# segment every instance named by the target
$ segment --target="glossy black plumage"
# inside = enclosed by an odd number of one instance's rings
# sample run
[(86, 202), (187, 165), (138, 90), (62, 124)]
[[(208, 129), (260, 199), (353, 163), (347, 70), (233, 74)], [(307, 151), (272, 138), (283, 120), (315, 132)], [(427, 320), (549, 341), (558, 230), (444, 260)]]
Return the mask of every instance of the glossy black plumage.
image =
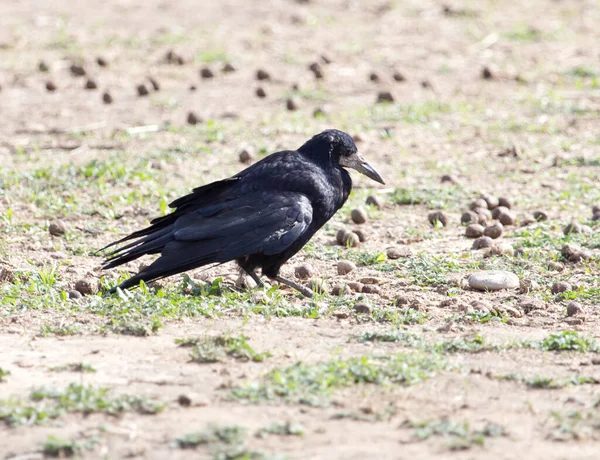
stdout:
[[(260, 268), (263, 274), (271, 278), (277, 278), (281, 266), (304, 246), (308, 241), (336, 212), (345, 202), (352, 188), (352, 181), (348, 172), (340, 166), (340, 159), (357, 155), (355, 143), (348, 134), (335, 130), (327, 130), (315, 136), (296, 151), (283, 151), (272, 154), (230, 178), (196, 188), (193, 192), (174, 201), (169, 205), (176, 210), (168, 215), (152, 220), (150, 226), (106, 247), (134, 240), (109, 254), (104, 269), (113, 268), (147, 254), (161, 253), (160, 257), (146, 269), (122, 283), (119, 287), (124, 289), (138, 285), (141, 280), (148, 282), (210, 264), (236, 260), (240, 267), (257, 280), (254, 270)], [(365, 162), (369, 171), (375, 171)]]

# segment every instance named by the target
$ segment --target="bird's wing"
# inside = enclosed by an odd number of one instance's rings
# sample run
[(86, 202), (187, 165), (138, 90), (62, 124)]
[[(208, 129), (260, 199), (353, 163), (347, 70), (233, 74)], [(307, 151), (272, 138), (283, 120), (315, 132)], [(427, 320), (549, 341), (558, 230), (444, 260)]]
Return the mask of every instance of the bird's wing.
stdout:
[[(140, 280), (151, 281), (212, 263), (220, 263), (261, 252), (266, 255), (276, 254), (283, 251), (293, 244), (307, 229), (312, 221), (312, 205), (305, 195), (293, 192), (254, 192), (226, 202), (197, 209), (177, 219), (159, 258), (145, 270), (126, 281), (122, 287), (128, 287), (138, 284)], [(143, 244), (130, 251), (143, 250)]]

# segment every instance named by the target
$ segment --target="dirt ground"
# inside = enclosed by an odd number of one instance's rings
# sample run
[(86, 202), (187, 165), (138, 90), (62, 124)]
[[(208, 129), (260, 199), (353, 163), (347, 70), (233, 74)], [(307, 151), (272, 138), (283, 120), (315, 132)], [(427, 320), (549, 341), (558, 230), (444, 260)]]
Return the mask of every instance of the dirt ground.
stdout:
[[(593, 206), (600, 206), (600, 5), (594, 0), (533, 0), (528, 2), (295, 0), (273, 1), (109, 0), (97, 3), (4, 0), (0, 6), (0, 458), (29, 459), (49, 457), (114, 458), (314, 459), (493, 458), (596, 459), (600, 450), (600, 330), (600, 210), (593, 221)], [(236, 286), (237, 269), (231, 264), (177, 276), (129, 294), (103, 296), (101, 291), (139, 269), (139, 262), (104, 273), (96, 250), (169, 211), (167, 204), (192, 188), (241, 171), (240, 152), (247, 150), (254, 161), (277, 150), (295, 148), (327, 127), (352, 133), (362, 154), (385, 176), (385, 187), (353, 174), (355, 188), (347, 204), (282, 271), (293, 279), (296, 267), (306, 263), (325, 292), (310, 301), (285, 288), (246, 289)], [(460, 217), (482, 193), (507, 198), (513, 209), (494, 249), (473, 250)], [(483, 292), (472, 290), (466, 280), (471, 273), (487, 269), (507, 270), (520, 277), (520, 289)], [(366, 238), (354, 249), (335, 244), (339, 229), (360, 230)], [(350, 210), (363, 207), (368, 222), (354, 225)], [(445, 227), (428, 223), (429, 212), (444, 211)], [(338, 262), (348, 260), (357, 267), (339, 275)], [(562, 249), (575, 244), (584, 255), (572, 257)], [(381, 200), (381, 207), (365, 204), (370, 194)], [(377, 102), (383, 92), (391, 92), (393, 102)], [(266, 71), (271, 78), (258, 80), (257, 71)]]

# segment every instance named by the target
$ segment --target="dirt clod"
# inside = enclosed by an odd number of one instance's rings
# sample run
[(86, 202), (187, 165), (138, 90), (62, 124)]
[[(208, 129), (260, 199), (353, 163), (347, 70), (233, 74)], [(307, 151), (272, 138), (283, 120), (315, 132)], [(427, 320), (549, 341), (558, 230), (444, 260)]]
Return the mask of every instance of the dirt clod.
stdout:
[(395, 101), (393, 94), (389, 91), (379, 91), (377, 95), (377, 102), (380, 103), (384, 103), (388, 102), (391, 103)]
[(45, 87), (48, 92), (55, 92), (57, 89), (57, 87), (54, 82), (49, 80), (45, 83)]
[(509, 212), (510, 211), (509, 208), (502, 206), (498, 206), (492, 210), (492, 218), (494, 219), (498, 219), (501, 213)]
[(343, 246), (350, 247), (357, 247), (360, 243), (360, 238), (357, 234), (353, 232), (350, 232), (346, 234), (343, 242)]
[(548, 220), (548, 216), (546, 212), (538, 210), (533, 212), (533, 217), (536, 221), (540, 222)]
[(493, 243), (493, 239), (489, 236), (483, 236), (474, 240), (472, 247), (473, 250), (478, 250), (486, 248), (491, 247)]
[(63, 236), (66, 232), (66, 227), (64, 223), (60, 220), (56, 220), (52, 222), (51, 222), (48, 229), (51, 236)]
[(514, 225), (516, 222), (516, 217), (514, 213), (510, 211), (506, 212), (501, 212), (498, 217), (499, 222), (503, 225), (507, 226)]
[(354, 233), (359, 237), (359, 240), (361, 243), (366, 241), (367, 240), (367, 236), (365, 230), (358, 228), (356, 228), (351, 231)]
[(250, 148), (245, 148), (239, 152), (238, 158), (240, 162), (244, 164), (248, 164), (252, 162), (254, 159), (254, 155)]
[(292, 111), (298, 110), (299, 109), (301, 105), (300, 100), (296, 97), (291, 97), (286, 100), (286, 106), (287, 110)]
[(392, 248), (388, 248), (386, 254), (389, 259), (394, 260), (402, 258), (409, 257), (412, 255), (412, 250), (411, 252), (410, 248), (406, 248), (390, 247)]
[(49, 71), (49, 67), (47, 63), (45, 61), (41, 60), (38, 64), (38, 70), (41, 72), (47, 72)]
[(77, 290), (69, 290), (67, 294), (69, 299), (77, 300), (83, 297), (82, 293)]
[(520, 281), (520, 283), (519, 288), (521, 293), (529, 293), (535, 291), (539, 289), (539, 284), (534, 280), (530, 278), (525, 278)]
[(356, 265), (352, 262), (346, 260), (342, 260), (338, 262), (337, 266), (337, 270), (338, 274), (343, 276), (351, 272), (356, 269)]
[(99, 56), (96, 58), (96, 62), (98, 66), (102, 67), (106, 67), (108, 66), (108, 62), (107, 59), (101, 56)]
[(554, 294), (558, 294), (564, 292), (573, 290), (572, 289), (572, 287), (570, 283), (563, 281), (557, 281), (552, 284), (551, 289), (551, 293)]
[(461, 215), (461, 224), (465, 225), (468, 224), (475, 223), (479, 223), (479, 218), (478, 214), (472, 211), (467, 211)]
[(366, 200), (366, 204), (374, 207), (379, 210), (383, 208), (383, 200), (379, 197), (375, 195), (369, 195)]
[(86, 72), (85, 68), (81, 65), (76, 64), (72, 64), (70, 67), (70, 71), (73, 76), (78, 77), (85, 76)]
[(484, 231), (484, 235), (489, 237), (493, 239), (496, 239), (503, 235), (504, 228), (503, 224), (501, 222), (497, 222), (493, 224), (486, 227)]
[(228, 62), (224, 64), (221, 70), (224, 73), (231, 73), (236, 71), (237, 70), (235, 66), (232, 63)]
[(577, 315), (582, 315), (584, 312), (582, 305), (579, 303), (574, 301), (570, 301), (567, 307), (567, 316), (570, 317)]
[(258, 87), (257, 89), (256, 87), (255, 93), (257, 97), (263, 99), (261, 98), (266, 98), (267, 95), (265, 91), (262, 87)]
[(191, 111), (189, 112), (188, 112), (186, 120), (188, 124), (193, 125), (195, 125), (202, 122), (202, 120), (195, 112)]
[(208, 67), (203, 67), (200, 71), (200, 75), (202, 79), (211, 79), (215, 76), (213, 70)]
[(378, 82), (382, 79), (381, 78), (378, 73), (374, 72), (371, 72), (369, 75), (369, 80), (373, 82)]
[(512, 200), (506, 197), (499, 197), (499, 206), (503, 206), (509, 209), (512, 209), (513, 205)]
[(94, 79), (88, 79), (85, 84), (85, 89), (90, 90), (94, 90), (98, 88), (98, 86)]
[(486, 201), (488, 209), (492, 210), (498, 207), (499, 205), (499, 199), (495, 196), (488, 194), (482, 194), (480, 198)]
[(447, 174), (446, 174), (441, 176), (440, 181), (442, 183), (458, 184), (458, 180), (455, 176)]
[(362, 224), (366, 223), (367, 219), (367, 214), (364, 208), (356, 208), (351, 211), (351, 218), (354, 223), (358, 224)]
[(256, 79), (260, 81), (267, 80), (271, 80), (271, 76), (270, 73), (263, 69), (258, 69), (256, 72)]
[(98, 289), (98, 284), (95, 280), (87, 279), (79, 279), (75, 284), (75, 290), (84, 295), (88, 295), (95, 294)]
[(479, 224), (469, 224), (466, 228), (465, 232), (465, 236), (469, 238), (478, 238), (482, 236), (483, 236), (484, 230), (485, 230), (483, 226)]
[(324, 75), (323, 70), (321, 66), (318, 62), (314, 62), (309, 65), (309, 70), (312, 72), (316, 79), (323, 79)]
[(305, 263), (300, 265), (296, 266), (294, 271), (296, 278), (303, 280), (308, 279), (313, 276), (315, 272), (312, 266), (308, 264)]
[(354, 281), (347, 283), (347, 287), (352, 290), (352, 291), (357, 293), (361, 293), (363, 288), (364, 287), (362, 283)]
[(402, 72), (398, 71), (396, 71), (393, 73), (393, 77), (394, 81), (398, 82), (402, 82), (406, 81), (406, 77), (405, 76)]
[(362, 291), (362, 293), (373, 294), (380, 294), (381, 290), (381, 289), (379, 286), (375, 285), (364, 285)]
[(143, 97), (148, 95), (149, 93), (149, 91), (145, 84), (139, 84), (136, 88), (138, 96)]
[(440, 226), (444, 227), (446, 226), (448, 222), (448, 218), (446, 214), (442, 211), (435, 211), (428, 214), (428, 219), (429, 223), (435, 227)]
[(358, 314), (371, 314), (372, 310), (372, 307), (366, 303), (362, 302), (359, 302), (354, 305), (354, 311)]
[(102, 96), (102, 99), (105, 104), (112, 104), (113, 100), (113, 99), (110, 93), (108, 92), (104, 92)]
[(493, 73), (489, 67), (485, 66), (482, 70), (481, 75), (482, 78), (486, 80), (490, 80), (494, 78), (494, 74)]
[(488, 209), (488, 205), (487, 201), (482, 198), (478, 198), (470, 204), (470, 209), (475, 211), (479, 208), (486, 209)]

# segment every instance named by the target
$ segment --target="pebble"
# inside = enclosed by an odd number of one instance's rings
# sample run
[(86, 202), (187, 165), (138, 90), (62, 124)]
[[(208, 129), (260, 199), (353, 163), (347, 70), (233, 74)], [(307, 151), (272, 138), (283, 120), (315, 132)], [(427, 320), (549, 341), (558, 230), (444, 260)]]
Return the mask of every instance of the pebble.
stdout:
[(491, 246), (492, 246), (493, 242), (492, 238), (489, 236), (483, 236), (474, 240), (472, 247), (473, 250), (477, 250), (487, 248)]
[(533, 216), (533, 217), (536, 221), (540, 222), (548, 220), (548, 216), (546, 212), (537, 210), (539, 211), (534, 211)]
[(244, 164), (248, 164), (251, 163), (254, 158), (254, 154), (249, 150), (251, 149), (244, 149), (242, 150), (241, 150), (238, 156), (240, 162)]
[(258, 69), (256, 73), (256, 79), (261, 81), (266, 80), (270, 80), (271, 78), (271, 76), (266, 70), (262, 69)]
[(499, 206), (499, 199), (496, 197), (492, 195), (486, 194), (482, 194), (480, 197), (486, 201), (488, 209), (492, 210)]
[(361, 224), (365, 223), (367, 220), (367, 214), (364, 208), (356, 208), (351, 211), (351, 218), (354, 223)]
[(584, 313), (583, 308), (578, 302), (572, 301), (568, 303), (567, 310), (567, 316), (570, 316), (569, 317)]
[(255, 92), (256, 96), (260, 98), (264, 98), (267, 96), (266, 92), (262, 87), (258, 87)]
[(144, 97), (142, 96), (146, 96), (149, 94), (149, 90), (147, 89), (146, 85), (142, 84), (139, 84), (136, 89), (139, 96)]
[(0, 268), (0, 282), (6, 282), (11, 283), (15, 280), (15, 276), (13, 272), (9, 269), (7, 268)]
[(375, 195), (371, 195), (367, 197), (366, 202), (367, 205), (373, 206), (378, 209), (382, 209), (383, 207), (383, 203), (382, 199)]
[(191, 125), (195, 125), (198, 123), (202, 121), (200, 117), (197, 116), (194, 112), (190, 111), (187, 116), (187, 123)]
[(594, 205), (592, 209), (592, 213), (595, 214), (596, 214), (600, 213), (600, 205)]
[(457, 184), (458, 182), (458, 181), (455, 176), (454, 176), (446, 174), (441, 176), (440, 181), (442, 183), (446, 183)]
[(299, 99), (295, 97), (290, 97), (292, 98), (288, 98), (286, 102), (286, 106), (287, 110), (291, 111), (295, 111), (296, 110), (300, 107), (300, 103)]
[(295, 267), (295, 274), (296, 278), (304, 280), (309, 278), (313, 276), (314, 274), (314, 270), (311, 265), (307, 264), (302, 264)]
[(48, 81), (45, 83), (45, 87), (48, 92), (53, 92), (57, 90), (57, 86), (52, 81)]
[(347, 285), (348, 288), (355, 292), (359, 292), (358, 293), (362, 292), (363, 287), (364, 287), (362, 283), (358, 282), (348, 282)]
[(498, 222), (488, 226), (484, 229), (484, 235), (493, 239), (496, 239), (500, 237), (503, 233), (503, 231), (504, 227), (502, 223)]
[(499, 206), (503, 206), (509, 209), (511, 209), (513, 205), (511, 200), (509, 198), (503, 197), (499, 197)]
[(577, 246), (573, 244), (566, 244), (561, 250), (561, 255), (567, 259), (571, 262), (578, 262), (589, 259), (590, 255)]
[(388, 248), (386, 254), (389, 259), (394, 260), (402, 258), (410, 257), (412, 255), (412, 251), (408, 248), (404, 248), (390, 247), (392, 248)]
[(600, 211), (595, 213), (594, 213), (592, 217), (592, 220), (595, 221), (600, 221)]
[(482, 68), (481, 75), (482, 79), (489, 80), (493, 79), (494, 77), (493, 73), (492, 72), (489, 67), (486, 66)]
[(343, 245), (347, 235), (350, 232), (346, 229), (340, 229), (336, 234), (336, 240), (337, 244), (342, 245)]
[(346, 260), (342, 260), (338, 262), (337, 267), (338, 274), (343, 276), (351, 272), (356, 269), (356, 265), (352, 262)]
[(371, 314), (372, 310), (371, 306), (363, 302), (359, 302), (354, 305), (354, 311), (359, 314)]
[(75, 300), (79, 299), (83, 297), (82, 293), (77, 290), (71, 290), (69, 291), (68, 292), (68, 298), (71, 299)]
[(564, 269), (565, 268), (563, 264), (559, 262), (554, 261), (550, 261), (547, 266), (548, 270), (562, 272)]
[(440, 211), (436, 211), (429, 213), (428, 218), (429, 223), (435, 227), (439, 225), (443, 227), (447, 226), (448, 220), (447, 216), (444, 212)]
[(394, 81), (398, 82), (402, 82), (406, 81), (406, 77), (400, 72), (399, 71), (395, 71), (393, 74), (393, 77)]
[(47, 72), (49, 71), (49, 67), (47, 63), (43, 60), (38, 63), (38, 70), (41, 72)]
[(482, 198), (478, 198), (480, 199), (477, 199), (471, 203), (470, 208), (472, 210), (476, 210), (477, 208), (481, 208), (488, 209), (488, 205), (486, 201)]
[(375, 294), (380, 294), (381, 290), (381, 289), (379, 286), (375, 285), (365, 285), (362, 290), (362, 293)]
[(468, 278), (469, 286), (474, 289), (484, 291), (488, 290), (493, 291), (505, 289), (517, 289), (520, 285), (518, 276), (510, 272), (497, 270), (499, 271), (482, 271), (471, 274)]
[(480, 222), (483, 226), (485, 221), (493, 219), (492, 218), (492, 212), (486, 208), (480, 207), (479, 207), (474, 210), (478, 214)]
[(478, 224), (471, 224), (466, 227), (465, 233), (466, 237), (471, 238), (477, 238), (483, 236), (484, 231), (484, 227), (482, 225)]
[(358, 246), (360, 242), (360, 238), (356, 233), (352, 232), (348, 232), (345, 236), (345, 237), (342, 244), (347, 247), (356, 247)]
[(580, 224), (576, 222), (572, 222), (563, 228), (563, 233), (566, 235), (572, 234), (589, 233), (591, 232), (591, 228), (588, 226)]
[(359, 280), (361, 283), (366, 285), (379, 284), (381, 283), (381, 280), (379, 278), (373, 277), (364, 277)]
[(108, 66), (108, 62), (105, 58), (100, 56), (96, 58), (96, 63), (101, 67), (106, 67)]
[(381, 79), (379, 75), (375, 72), (371, 72), (369, 75), (369, 80), (373, 82), (379, 82)]
[(389, 91), (380, 91), (377, 95), (377, 101), (378, 103), (391, 102), (389, 103), (394, 102), (394, 98), (391, 92)]
[(96, 82), (92, 79), (88, 79), (85, 84), (85, 89), (90, 90), (94, 90), (98, 87)]
[(86, 75), (86, 72), (83, 66), (75, 64), (73, 64), (70, 66), (70, 70), (73, 76), (77, 76), (77, 77)]
[(514, 225), (516, 221), (516, 217), (513, 212), (507, 211), (509, 212), (501, 212), (498, 217), (499, 222), (503, 225), (510, 226), (510, 225)]
[(221, 70), (223, 71), (221, 72), (228, 73), (234, 72), (237, 70), (234, 65), (228, 62), (226, 63), (225, 63)]
[(558, 282), (554, 282), (551, 288), (551, 293), (553, 294), (557, 294), (572, 290), (572, 287), (570, 283), (562, 281), (556, 281)]
[(331, 295), (337, 296), (341, 296), (345, 294), (348, 290), (348, 288), (344, 285), (333, 285), (330, 291)]
[(204, 67), (200, 70), (200, 74), (201, 78), (206, 79), (210, 79), (214, 77), (214, 72), (208, 67)]
[(492, 210), (492, 218), (497, 220), (501, 213), (505, 212), (509, 212), (509, 208), (502, 206), (498, 206)]
[(102, 99), (105, 104), (111, 104), (113, 101), (113, 99), (110, 93), (108, 92), (104, 92), (102, 96)]
[(361, 243), (366, 241), (367, 239), (366, 235), (364, 231), (360, 229), (353, 229), (352, 232), (358, 236)]
[(468, 211), (464, 213), (463, 213), (461, 217), (461, 224), (479, 223), (479, 218), (478, 214), (472, 211)]
[(80, 294), (85, 295), (95, 294), (97, 291), (97, 282), (89, 279), (80, 279), (75, 284), (75, 290), (79, 292)]
[(61, 236), (65, 234), (66, 232), (66, 228), (64, 223), (60, 220), (57, 220), (50, 223), (49, 227), (49, 231), (50, 235), (55, 236)]

